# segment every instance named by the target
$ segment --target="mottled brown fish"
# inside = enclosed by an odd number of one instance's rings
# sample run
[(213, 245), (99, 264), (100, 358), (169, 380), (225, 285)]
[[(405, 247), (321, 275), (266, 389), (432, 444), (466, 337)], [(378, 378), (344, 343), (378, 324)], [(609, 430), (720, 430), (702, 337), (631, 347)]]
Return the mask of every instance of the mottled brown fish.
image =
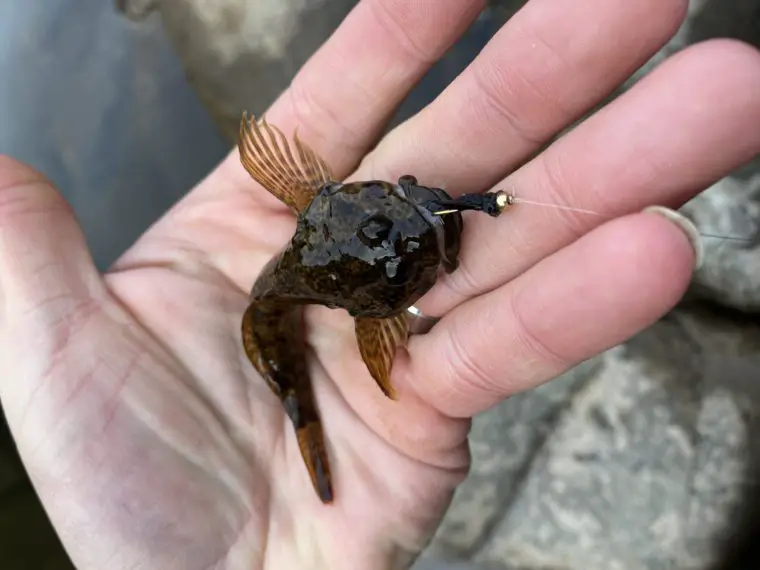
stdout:
[(344, 309), (355, 319), (355, 331), (361, 356), (374, 380), (387, 397), (396, 398), (389, 376), (397, 347), (406, 343), (410, 329), (407, 310), (435, 284), (440, 269), (450, 272), (456, 270), (463, 222), (460, 210), (480, 210), (496, 216), (511, 202), (505, 193), (469, 194), (454, 200), (442, 189), (421, 186), (413, 176), (402, 176), (396, 185), (385, 181), (336, 182), (329, 166), (295, 135), (292, 147), (278, 128), (242, 115), (238, 144), (241, 161), (250, 176), (297, 214), (297, 229), (289, 244), (265, 266), (253, 286), (242, 324), (243, 345), (249, 359), (282, 403), (295, 428), (299, 447), (317, 494), (325, 504), (333, 501), (333, 491), (323, 432), (308, 372), (302, 321), (303, 305), (315, 304)]

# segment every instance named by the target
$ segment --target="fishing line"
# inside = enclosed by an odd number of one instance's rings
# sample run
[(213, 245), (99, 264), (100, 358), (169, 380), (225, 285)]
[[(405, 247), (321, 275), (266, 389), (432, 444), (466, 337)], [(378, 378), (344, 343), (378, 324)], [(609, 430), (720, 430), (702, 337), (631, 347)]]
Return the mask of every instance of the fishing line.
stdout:
[[(485, 212), (494, 217), (498, 216), (513, 205), (522, 204), (575, 212), (600, 217), (605, 217), (602, 213), (589, 209), (565, 205), (548, 203), (521, 198), (510, 192), (499, 191), (495, 192), (464, 194), (455, 199), (443, 200), (439, 199), (431, 201), (428, 205), (433, 214), (440, 216), (470, 210)], [(753, 242), (750, 238), (702, 232), (697, 228), (699, 237), (749, 243)], [(696, 226), (691, 219), (690, 222)]]
[[(602, 217), (601, 213), (588, 209), (564, 205), (547, 203), (531, 200), (515, 196), (514, 194), (509, 194), (509, 205), (518, 204), (524, 204), (575, 212)], [(706, 238), (727, 240), (747, 243), (751, 243), (752, 239), (738, 236), (722, 235), (702, 232), (698, 230), (700, 236)], [(693, 220), (689, 220), (693, 223)]]

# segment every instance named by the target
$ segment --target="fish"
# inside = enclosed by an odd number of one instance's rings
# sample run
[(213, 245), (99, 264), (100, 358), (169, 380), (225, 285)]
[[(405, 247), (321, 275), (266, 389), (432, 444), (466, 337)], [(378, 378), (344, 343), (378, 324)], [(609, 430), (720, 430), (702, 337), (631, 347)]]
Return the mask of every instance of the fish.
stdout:
[(396, 183), (380, 180), (338, 182), (329, 165), (294, 133), (292, 144), (276, 126), (243, 112), (237, 144), (241, 163), (251, 178), (291, 209), (297, 218), (293, 238), (263, 268), (252, 286), (241, 326), (243, 348), (252, 365), (280, 401), (295, 430), (299, 450), (317, 496), (325, 505), (334, 502), (334, 491), (323, 427), (308, 372), (302, 317), (304, 306), (314, 304), (345, 310), (353, 319), (359, 353), (371, 377), (385, 396), (392, 400), (399, 398), (391, 382), (392, 363), (398, 347), (405, 346), (411, 333), (408, 309), (432, 288), (441, 272), (451, 273), (457, 269), (463, 223), (462, 211), (482, 211), (496, 217), (512, 202), (506, 192), (465, 194), (454, 200), (444, 189), (420, 185), (413, 175), (402, 175)]

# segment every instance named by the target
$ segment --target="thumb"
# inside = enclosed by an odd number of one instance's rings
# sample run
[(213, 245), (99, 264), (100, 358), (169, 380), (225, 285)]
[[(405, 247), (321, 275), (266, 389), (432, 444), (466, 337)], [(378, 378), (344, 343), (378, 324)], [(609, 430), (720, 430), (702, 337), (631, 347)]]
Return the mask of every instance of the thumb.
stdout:
[(84, 301), (100, 297), (103, 286), (89, 251), (83, 234), (70, 206), (50, 182), (33, 169), (7, 157), (0, 156), (0, 324), (6, 334), (20, 326), (27, 330), (32, 323), (36, 333), (42, 336), (54, 323), (67, 315)]

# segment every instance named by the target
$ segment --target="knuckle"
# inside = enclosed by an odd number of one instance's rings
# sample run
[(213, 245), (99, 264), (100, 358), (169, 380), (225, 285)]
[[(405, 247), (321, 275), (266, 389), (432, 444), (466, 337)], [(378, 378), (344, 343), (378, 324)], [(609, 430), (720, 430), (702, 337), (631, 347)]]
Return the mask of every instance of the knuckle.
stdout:
[(453, 295), (461, 299), (466, 299), (478, 293), (481, 287), (479, 281), (473, 273), (468, 264), (463, 259), (455, 272), (441, 280), (442, 285), (446, 287)]
[(502, 392), (495, 380), (493, 372), (484, 368), (484, 361), (477, 359), (462, 343), (462, 335), (458, 334), (456, 330), (452, 330), (449, 335), (449, 357), (450, 367), (454, 381), (451, 385), (458, 385), (464, 383), (488, 394), (498, 395)]
[[(514, 104), (523, 98), (517, 85), (521, 83), (529, 84), (530, 80), (522, 73), (518, 79), (515, 74), (515, 70), (505, 70), (496, 65), (476, 61), (472, 67), (472, 77), (480, 96), (474, 99), (474, 104), (480, 106), (479, 114), (485, 118), (487, 124), (493, 123), (495, 118), (504, 122), (519, 140), (524, 144), (532, 147), (540, 145), (547, 135), (516, 111), (522, 105)], [(535, 87), (531, 87), (530, 91), (535, 91)]]
[(324, 133), (335, 128), (346, 129), (326, 103), (321, 101), (315, 90), (310, 88), (307, 82), (303, 81), (301, 76), (297, 76), (291, 84), (289, 91), (291, 109), (300, 127), (308, 132), (321, 138)]
[(32, 184), (45, 183), (49, 183), (42, 174), (30, 167), (16, 160), (9, 156), (0, 154), (0, 193), (20, 187), (26, 187)]
[[(572, 210), (572, 208), (589, 207), (580, 204), (576, 197), (580, 198), (579, 188), (583, 186), (573, 180), (571, 166), (566, 165), (562, 158), (562, 152), (544, 152), (539, 161), (541, 185), (545, 194), (542, 198), (544, 202), (559, 206), (553, 209), (562, 224), (575, 240), (585, 234), (590, 228), (589, 217), (586, 213)], [(604, 209), (599, 205), (597, 197), (594, 197), (592, 209), (600, 212)], [(585, 195), (591, 196), (592, 190), (585, 188)]]
[(404, 55), (417, 63), (431, 65), (435, 63), (436, 58), (429, 48), (423, 43), (416, 39), (416, 35), (410, 31), (410, 27), (401, 19), (404, 12), (406, 1), (400, 2), (375, 1), (369, 3), (375, 18), (382, 29), (402, 51)]
[(63, 213), (67, 215), (72, 215), (72, 209), (68, 203), (48, 181), (38, 176), (32, 178), (9, 180), (0, 180), (0, 225), (6, 230), (19, 229), (19, 225), (42, 215)]
[(536, 333), (525, 317), (520, 309), (520, 305), (518, 301), (518, 295), (510, 295), (510, 310), (514, 325), (514, 341), (521, 348), (520, 352), (524, 355), (522, 360), (529, 361), (539, 361), (553, 366), (560, 370), (567, 368), (570, 364), (570, 360), (556, 351), (552, 349), (546, 341), (542, 339), (540, 334)]

